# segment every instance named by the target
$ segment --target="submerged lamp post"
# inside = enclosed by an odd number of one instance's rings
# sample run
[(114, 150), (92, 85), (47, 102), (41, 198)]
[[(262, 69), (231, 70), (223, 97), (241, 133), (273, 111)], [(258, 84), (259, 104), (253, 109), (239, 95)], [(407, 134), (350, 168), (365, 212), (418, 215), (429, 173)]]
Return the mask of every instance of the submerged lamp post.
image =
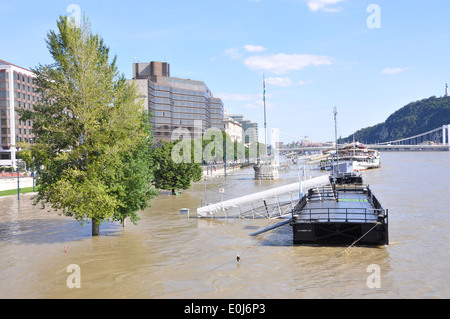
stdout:
[[(35, 192), (35, 165), (34, 160), (35, 160), (33, 156), (32, 161), (32, 174), (33, 192)], [(32, 139), (30, 139), (30, 142), (32, 143), (35, 141)]]
[(33, 159), (33, 169), (32, 173), (33, 183), (33, 192), (35, 192), (35, 169), (34, 160), (34, 156)]
[(20, 200), (20, 169), (18, 157), (17, 151), (18, 151), (17, 145), (19, 138), (18, 134), (16, 137), (16, 151), (15, 155), (17, 163), (17, 172), (18, 176), (17, 185), (18, 192), (17, 190), (18, 196), (18, 200)]

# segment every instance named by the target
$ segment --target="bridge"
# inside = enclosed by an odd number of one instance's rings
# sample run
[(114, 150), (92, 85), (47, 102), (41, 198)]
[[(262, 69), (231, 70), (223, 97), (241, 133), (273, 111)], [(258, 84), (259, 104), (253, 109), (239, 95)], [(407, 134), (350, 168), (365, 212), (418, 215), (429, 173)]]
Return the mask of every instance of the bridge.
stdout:
[(443, 126), (421, 134), (414, 136), (393, 141), (375, 144), (376, 145), (368, 145), (368, 147), (375, 149), (386, 151), (450, 151), (449, 136), (450, 125), (443, 125)]
[[(450, 124), (448, 125), (444, 125), (427, 132), (407, 138), (387, 142), (372, 144), (366, 144), (367, 148), (380, 150), (381, 151), (450, 151)], [(316, 153), (328, 149), (332, 149), (335, 147), (334, 143), (321, 143), (321, 145), (308, 146), (308, 145), (292, 148), (282, 148), (278, 151), (283, 154), (287, 154), (291, 152), (307, 152)]]

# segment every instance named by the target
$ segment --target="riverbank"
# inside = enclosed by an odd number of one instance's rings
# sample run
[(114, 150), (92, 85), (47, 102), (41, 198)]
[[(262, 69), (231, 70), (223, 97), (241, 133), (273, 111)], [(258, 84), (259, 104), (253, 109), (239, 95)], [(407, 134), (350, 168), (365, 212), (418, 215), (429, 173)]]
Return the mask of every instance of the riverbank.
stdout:
[[(0, 179), (0, 191), (13, 190), (17, 190), (18, 186), (18, 181), (17, 177), (13, 178), (4, 178)], [(31, 177), (20, 177), (19, 182), (20, 188), (28, 188), (33, 186), (33, 178)]]
[(238, 170), (241, 170), (241, 164), (227, 166), (226, 170), (226, 174), (225, 173), (224, 165), (223, 164), (219, 164), (217, 165), (210, 165), (204, 169), (203, 168), (203, 172), (202, 176), (205, 177), (224, 177), (227, 174), (227, 175)]
[[(17, 196), (17, 189), (10, 189), (12, 190), (8, 190), (0, 191), (0, 197), (7, 196), (13, 196), (13, 195)], [(32, 188), (34, 187), (28, 187), (26, 188), (21, 188), (20, 190), (20, 194), (24, 194), (33, 193), (36, 191)]]

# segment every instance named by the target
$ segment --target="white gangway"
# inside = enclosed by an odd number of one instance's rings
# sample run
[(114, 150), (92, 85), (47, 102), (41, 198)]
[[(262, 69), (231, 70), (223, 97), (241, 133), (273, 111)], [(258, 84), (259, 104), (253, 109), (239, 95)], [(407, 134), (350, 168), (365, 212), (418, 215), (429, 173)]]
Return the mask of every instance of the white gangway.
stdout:
[(309, 189), (326, 185), (330, 183), (329, 175), (324, 175), (316, 177), (287, 185), (248, 195), (198, 208), (197, 213), (199, 218), (214, 218), (218, 217), (237, 218), (279, 218), (289, 214), (301, 197), (304, 191)]

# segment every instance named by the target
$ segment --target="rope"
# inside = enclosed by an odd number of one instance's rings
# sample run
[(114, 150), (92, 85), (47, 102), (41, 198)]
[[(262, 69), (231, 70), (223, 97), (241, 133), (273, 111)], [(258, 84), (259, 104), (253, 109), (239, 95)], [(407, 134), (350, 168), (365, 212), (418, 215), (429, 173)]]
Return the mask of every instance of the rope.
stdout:
[(351, 245), (341, 252), (338, 256), (345, 254), (343, 253), (348, 254), (350, 250), (354, 247), (354, 245), (358, 242), (369, 233), (379, 225), (381, 224), (381, 222), (377, 222), (372, 228), (359, 238), (352, 243)]

